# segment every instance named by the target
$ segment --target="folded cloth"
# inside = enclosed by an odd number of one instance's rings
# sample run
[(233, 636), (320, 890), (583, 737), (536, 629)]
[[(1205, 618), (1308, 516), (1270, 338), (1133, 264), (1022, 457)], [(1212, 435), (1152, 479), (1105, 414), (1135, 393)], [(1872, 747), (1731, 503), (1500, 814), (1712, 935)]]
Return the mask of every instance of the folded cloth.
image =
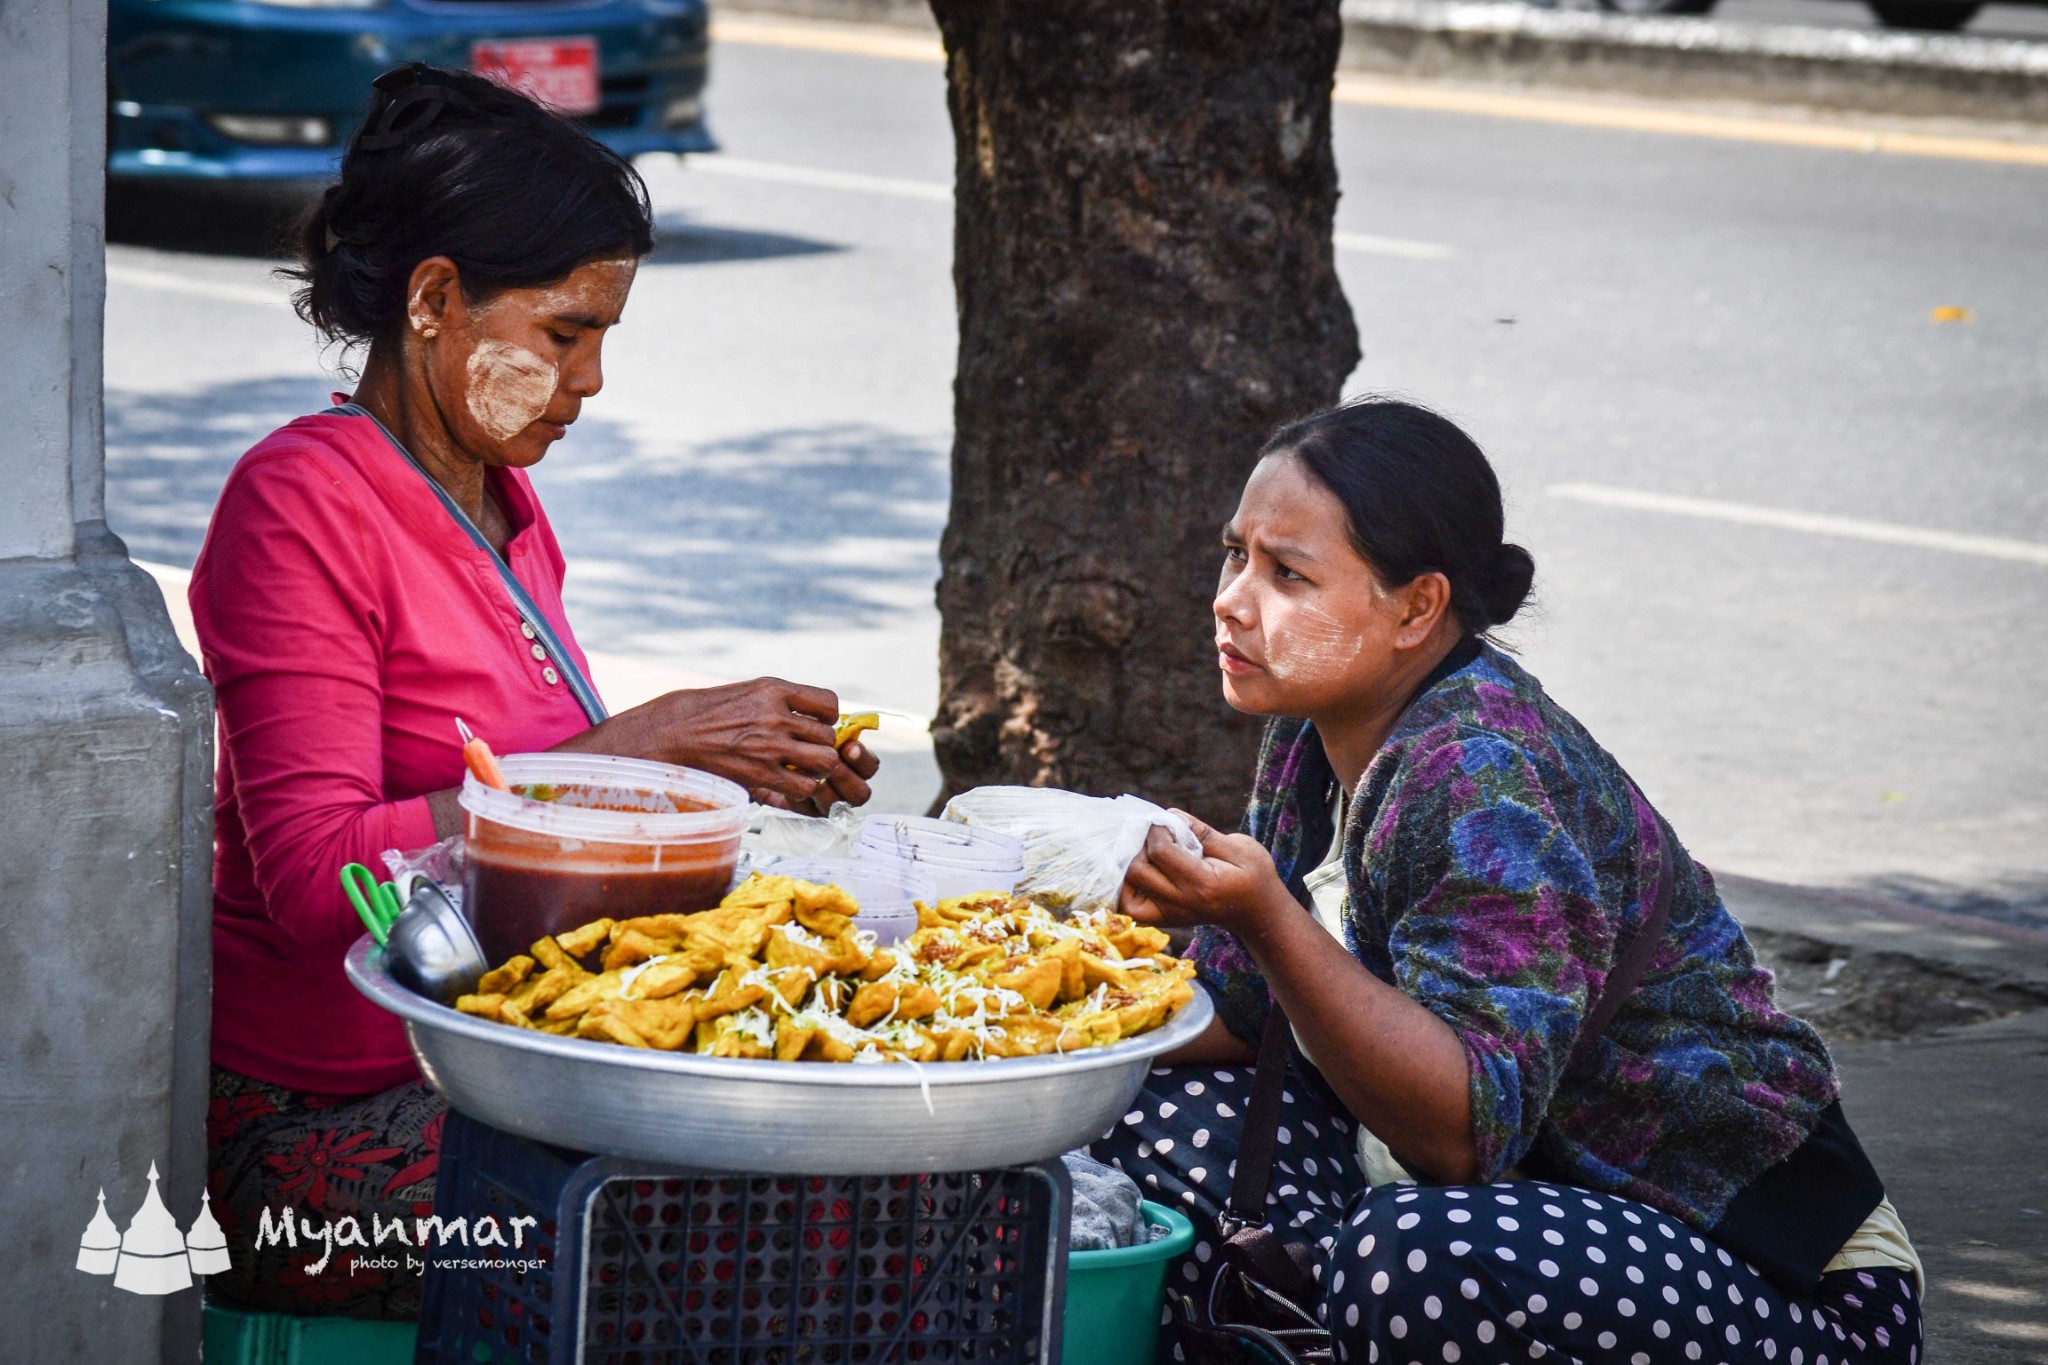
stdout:
[(1145, 1226), (1140, 1210), (1141, 1197), (1137, 1186), (1126, 1174), (1076, 1151), (1062, 1156), (1071, 1180), (1073, 1212), (1069, 1242), (1070, 1250), (1098, 1250), (1132, 1246), (1145, 1239)]

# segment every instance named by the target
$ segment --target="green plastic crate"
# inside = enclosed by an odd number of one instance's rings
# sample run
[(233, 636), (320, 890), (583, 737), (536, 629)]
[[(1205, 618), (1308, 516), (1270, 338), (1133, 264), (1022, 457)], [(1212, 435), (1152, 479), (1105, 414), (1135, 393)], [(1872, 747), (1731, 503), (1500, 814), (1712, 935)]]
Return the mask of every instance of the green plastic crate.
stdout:
[(206, 1365), (412, 1365), (418, 1328), (415, 1323), (371, 1321), (329, 1316), (305, 1316), (258, 1312), (209, 1303), (204, 1306), (203, 1359)]
[(1165, 1281), (1170, 1261), (1188, 1251), (1195, 1239), (1191, 1222), (1175, 1209), (1145, 1200), (1140, 1207), (1146, 1224), (1167, 1229), (1165, 1236), (1129, 1247), (1069, 1253), (1064, 1316), (1062, 1365), (1152, 1365), (1156, 1354)]

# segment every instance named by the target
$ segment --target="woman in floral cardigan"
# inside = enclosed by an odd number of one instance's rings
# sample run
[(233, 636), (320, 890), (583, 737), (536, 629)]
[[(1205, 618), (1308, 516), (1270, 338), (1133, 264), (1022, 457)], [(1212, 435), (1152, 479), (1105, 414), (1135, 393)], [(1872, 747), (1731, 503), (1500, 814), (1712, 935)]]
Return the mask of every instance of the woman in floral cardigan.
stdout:
[[(1842, 1115), (1831, 1058), (1812, 1028), (1775, 1008), (1771, 979), (1701, 869), (1610, 755), (1484, 635), (1519, 611), (1534, 577), (1530, 555), (1504, 540), (1500, 488), (1483, 454), (1449, 421), (1411, 404), (1371, 399), (1291, 424), (1269, 441), (1228, 528), (1214, 614), (1225, 697), (1240, 711), (1271, 716), (1245, 835), (1203, 829), (1199, 859), (1158, 834), (1128, 875), (1123, 908), (1143, 920), (1197, 928), (1194, 953), (1219, 1012), (1212, 1030), (1153, 1076), (1124, 1124), (1094, 1148), (1198, 1220), (1199, 1242), (1178, 1273), (1197, 1303), (1218, 1263), (1217, 1219), (1228, 1199), (1257, 1046), (1276, 1003), (1293, 1035), (1267, 1223), (1309, 1253), (1313, 1295), (1341, 1359), (1443, 1362), (1561, 1358), (1594, 1361), (1918, 1362), (1919, 1262)], [(1621, 946), (1645, 924), (1668, 880), (1667, 914), (1642, 974), (1598, 1037), (1580, 1037)]]

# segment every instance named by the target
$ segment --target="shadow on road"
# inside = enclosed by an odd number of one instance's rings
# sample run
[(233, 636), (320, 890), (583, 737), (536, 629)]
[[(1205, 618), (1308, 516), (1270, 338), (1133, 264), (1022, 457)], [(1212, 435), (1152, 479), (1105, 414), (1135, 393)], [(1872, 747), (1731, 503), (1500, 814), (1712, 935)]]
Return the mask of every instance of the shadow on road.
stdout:
[(1967, 886), (1926, 877), (1898, 874), (1871, 877), (1862, 884), (1869, 891), (1925, 908), (1979, 917), (2027, 928), (2048, 929), (2048, 873), (2015, 871), (1990, 879), (1981, 885)]
[[(927, 612), (937, 571), (936, 546), (947, 512), (948, 463), (945, 439), (854, 423), (768, 430), (703, 443), (638, 439), (621, 424), (588, 414), (532, 474), (569, 560), (568, 598), (577, 633), (593, 648), (609, 648), (664, 632), (703, 629), (789, 630), (876, 620), (899, 610)], [(239, 456), (271, 430), (328, 404), (328, 385), (314, 378), (267, 376), (172, 393), (110, 389), (105, 397), (109, 521), (136, 557), (186, 567), (195, 559), (221, 487)]]
[(329, 387), (316, 378), (269, 377), (234, 381), (185, 392), (137, 392), (111, 388), (105, 394), (108, 516), (110, 525), (126, 540), (132, 556), (187, 568), (196, 557), (221, 486), (240, 455), (269, 432), (296, 417), (327, 406)]
[(579, 422), (569, 439), (534, 475), (570, 562), (568, 597), (579, 635), (617, 647), (664, 632), (716, 628), (758, 631), (796, 630), (878, 620), (901, 610), (928, 612), (948, 498), (948, 457), (943, 436), (917, 436), (864, 423), (774, 429), (703, 443), (634, 441), (612, 424)]
[[(298, 183), (229, 185), (116, 182), (107, 187), (107, 236), (108, 242), (207, 255), (283, 259), (296, 255), (296, 225), (320, 187)], [(835, 253), (846, 249), (841, 245), (806, 237), (703, 223), (666, 215), (657, 224), (655, 249), (646, 259), (650, 265), (716, 264)]]
[(108, 185), (106, 230), (108, 242), (201, 254), (283, 259), (295, 253), (295, 226), (318, 187), (293, 183), (221, 186), (204, 184), (115, 182)]
[(833, 253), (845, 250), (842, 245), (772, 232), (717, 227), (706, 224), (666, 218), (658, 222), (655, 249), (645, 260), (650, 265), (691, 265), (736, 262)]

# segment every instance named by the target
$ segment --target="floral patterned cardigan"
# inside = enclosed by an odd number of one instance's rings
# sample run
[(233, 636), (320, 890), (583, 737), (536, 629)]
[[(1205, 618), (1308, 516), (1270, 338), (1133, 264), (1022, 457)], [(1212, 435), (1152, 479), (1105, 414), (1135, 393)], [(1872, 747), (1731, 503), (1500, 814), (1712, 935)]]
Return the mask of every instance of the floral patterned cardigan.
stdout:
[[(1410, 704), (1351, 794), (1343, 838), (1346, 944), (1367, 969), (1421, 1003), (1454, 1028), (1466, 1051), (1480, 1180), (1498, 1180), (1515, 1165), (1652, 1206), (1710, 1229), (1738, 1191), (1800, 1147), (1839, 1092), (1830, 1057), (1811, 1027), (1775, 1008), (1772, 982), (1704, 869), (1692, 862), (1614, 759), (1518, 665), (1492, 646), (1467, 644)], [(1280, 719), (1266, 732), (1247, 829), (1272, 852), (1281, 875), (1306, 905), (1302, 879), (1330, 848), (1334, 776), (1312, 723)], [(1664, 857), (1676, 859), (1674, 896), (1663, 944), (1590, 1060), (1564, 1075), (1584, 1014), (1611, 965), (1617, 942), (1648, 914)], [(1271, 997), (1243, 943), (1211, 926), (1198, 932), (1193, 956), (1228, 1028), (1256, 1046)]]

